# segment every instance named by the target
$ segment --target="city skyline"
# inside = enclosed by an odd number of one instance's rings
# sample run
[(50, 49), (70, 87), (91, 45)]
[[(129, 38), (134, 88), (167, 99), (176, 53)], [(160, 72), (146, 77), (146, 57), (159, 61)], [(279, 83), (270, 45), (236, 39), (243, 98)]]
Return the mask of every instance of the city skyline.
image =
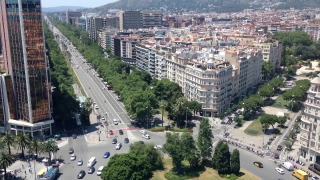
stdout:
[(101, 6), (110, 3), (118, 1), (116, 0), (95, 0), (88, 3), (88, 1), (82, 0), (67, 0), (69, 1), (61, 0), (52, 1), (50, 0), (42, 0), (42, 7), (46, 8), (50, 7), (65, 6), (75, 6), (88, 7), (88, 8)]

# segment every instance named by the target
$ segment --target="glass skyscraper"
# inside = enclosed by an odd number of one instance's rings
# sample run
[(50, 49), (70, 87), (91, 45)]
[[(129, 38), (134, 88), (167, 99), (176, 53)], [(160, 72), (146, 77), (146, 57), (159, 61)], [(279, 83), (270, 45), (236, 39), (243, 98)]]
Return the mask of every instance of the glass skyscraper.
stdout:
[[(53, 123), (51, 116), (51, 85), (49, 81), (49, 70), (45, 52), (44, 34), (42, 25), (41, 0), (0, 0), (0, 30), (2, 42), (4, 65), (6, 73), (11, 76), (13, 95), (12, 99), (14, 106), (9, 108), (8, 112), (13, 112), (13, 116), (9, 114), (7, 128), (14, 132), (22, 131), (29, 132), (33, 135), (47, 133), (51, 133), (51, 123)], [(7, 96), (7, 94), (1, 94)], [(6, 103), (10, 104), (11, 102)]]

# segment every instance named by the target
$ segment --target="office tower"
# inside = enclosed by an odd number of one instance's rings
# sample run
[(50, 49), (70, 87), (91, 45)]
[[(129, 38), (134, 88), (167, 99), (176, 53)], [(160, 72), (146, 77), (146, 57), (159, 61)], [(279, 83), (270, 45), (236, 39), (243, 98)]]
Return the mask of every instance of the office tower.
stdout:
[(162, 12), (160, 11), (143, 11), (143, 26), (144, 28), (148, 28), (161, 27), (162, 25)]
[(123, 30), (134, 29), (138, 29), (143, 27), (143, 15), (141, 11), (121, 11), (119, 15), (119, 26), (121, 31)]
[[(0, 0), (0, 29), (3, 48), (3, 56), (6, 75), (2, 75), (6, 81), (3, 81), (6, 91), (2, 91), (1, 95), (5, 101), (3, 101), (3, 107), (7, 113), (6, 120), (6, 128), (13, 133), (17, 133), (21, 131), (29, 132), (31, 136), (36, 136), (46, 134), (51, 134), (51, 124), (54, 122), (51, 117), (51, 85), (49, 81), (48, 63), (46, 59), (45, 50), (43, 27), (41, 8), (41, 0)], [(10, 94), (12, 90), (13, 98), (8, 98)], [(11, 85), (13, 89), (8, 89)]]

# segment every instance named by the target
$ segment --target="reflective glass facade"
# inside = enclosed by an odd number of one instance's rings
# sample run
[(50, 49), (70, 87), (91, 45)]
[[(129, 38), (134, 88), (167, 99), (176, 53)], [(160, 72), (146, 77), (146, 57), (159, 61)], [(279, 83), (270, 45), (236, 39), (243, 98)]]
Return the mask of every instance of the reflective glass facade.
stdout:
[(39, 121), (50, 119), (50, 106), (51, 94), (49, 90), (51, 88), (48, 79), (48, 75), (47, 64), (45, 54), (45, 50), (40, 0), (0, 0), (2, 6), (0, 10), (2, 17), (2, 28), (4, 41), (4, 60), (6, 64), (6, 70), (12, 77), (15, 106), (14, 105), (15, 119), (19, 120), (23, 120), (31, 123), (35, 123)]

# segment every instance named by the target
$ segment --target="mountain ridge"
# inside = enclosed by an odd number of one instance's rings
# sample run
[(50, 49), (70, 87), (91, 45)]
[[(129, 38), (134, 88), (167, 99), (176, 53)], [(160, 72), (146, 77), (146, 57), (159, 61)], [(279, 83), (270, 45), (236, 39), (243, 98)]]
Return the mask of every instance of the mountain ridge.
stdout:
[(70, 10), (86, 9), (88, 8), (77, 6), (57, 6), (55, 7), (43, 7), (42, 10), (44, 12), (60, 12), (65, 11), (69, 9)]

